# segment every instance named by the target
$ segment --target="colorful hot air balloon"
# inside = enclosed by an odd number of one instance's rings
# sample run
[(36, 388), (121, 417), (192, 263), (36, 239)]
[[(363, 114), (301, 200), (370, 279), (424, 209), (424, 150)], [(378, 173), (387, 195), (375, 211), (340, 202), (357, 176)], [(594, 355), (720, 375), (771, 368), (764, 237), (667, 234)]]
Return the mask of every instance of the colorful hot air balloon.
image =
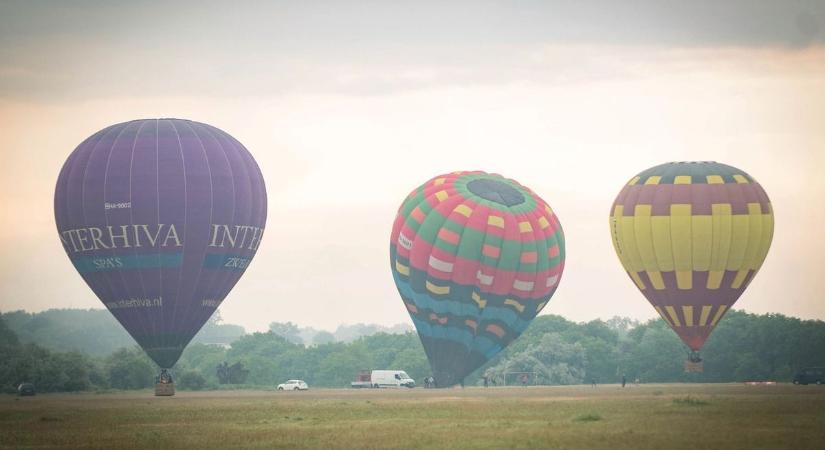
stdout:
[(60, 240), (72, 263), (92, 290), (150, 357), (163, 369), (170, 368), (176, 363), (184, 348), (220, 304), (241, 276), (258, 249), (264, 230), (266, 218), (266, 192), (261, 172), (251, 155), (239, 142), (225, 132), (205, 124), (179, 119), (149, 119), (116, 124), (102, 130), (83, 141), (66, 160), (58, 179), (55, 194), (55, 217)]
[(433, 178), (411, 193), (401, 205), (392, 230), (390, 252), (392, 274), (401, 297), (417, 329), (430, 363), (437, 386), (444, 387), (456, 384), (499, 352), (522, 333), (555, 292), (564, 267), (565, 251), (563, 231), (556, 216), (547, 204), (532, 191), (513, 180), (482, 172), (455, 172)]
[(663, 164), (649, 169), (632, 178), (620, 192), (611, 209), (610, 229), (615, 249), (623, 266), (637, 286), (660, 315), (693, 352), (692, 360), (698, 363), (698, 352), (718, 322), (742, 294), (764, 261), (772, 240), (774, 220), (771, 204), (764, 190), (751, 176), (737, 168), (714, 162), (681, 162)]

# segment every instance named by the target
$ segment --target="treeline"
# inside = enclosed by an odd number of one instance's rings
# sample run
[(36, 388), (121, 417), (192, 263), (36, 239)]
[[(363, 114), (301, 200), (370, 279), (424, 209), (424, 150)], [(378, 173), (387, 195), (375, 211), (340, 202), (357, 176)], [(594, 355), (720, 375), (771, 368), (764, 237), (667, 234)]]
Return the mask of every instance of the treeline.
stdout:
[(0, 320), (0, 392), (15, 392), (17, 385), (21, 382), (33, 382), (41, 391), (76, 391), (89, 389), (94, 386), (90, 376), (91, 359), (79, 352), (65, 353), (53, 352), (35, 344), (22, 344), (14, 332), (7, 327), (4, 321)]
[[(66, 351), (81, 351), (93, 356), (106, 356), (118, 349), (134, 345), (134, 341), (108, 310), (102, 309), (51, 309), (36, 313), (30, 313), (23, 311), (13, 311), (0, 314), (0, 316), (21, 341), (27, 343), (34, 343), (53, 350)], [(301, 327), (291, 322), (274, 322), (269, 325), (270, 330), (296, 344), (315, 345), (336, 342), (351, 342), (361, 337), (383, 332), (392, 334), (413, 331), (412, 325), (400, 324), (388, 327), (376, 324), (341, 324), (332, 332), (306, 327)], [(222, 322), (218, 310), (193, 338), (192, 343), (229, 345), (246, 333), (242, 326)]]
[(363, 336), (370, 336), (378, 333), (399, 334), (415, 330), (410, 324), (397, 324), (389, 327), (376, 324), (366, 324), (362, 323), (354, 324), (340, 324), (333, 333), (325, 330), (320, 330), (310, 327), (302, 327), (291, 322), (272, 322), (269, 326), (269, 330), (285, 338), (291, 342), (308, 346), (325, 344), (335, 342), (351, 342)]
[(622, 318), (576, 324), (558, 316), (543, 316), (536, 319), (522, 336), (480, 372), (499, 378), (510, 372), (536, 372), (539, 384), (614, 383), (624, 375), (630, 380), (638, 379), (643, 382), (737, 382), (753, 380), (790, 381), (795, 373), (804, 367), (825, 366), (825, 322), (818, 320), (803, 320), (778, 314), (757, 315), (735, 310), (728, 313), (703, 347), (704, 374), (684, 373), (684, 364), (688, 350), (671, 329), (661, 320), (657, 319), (641, 324)]
[[(501, 384), (507, 375), (516, 372), (535, 372), (538, 384), (615, 383), (624, 375), (630, 380), (639, 379), (643, 382), (728, 382), (754, 380), (789, 381), (800, 368), (825, 365), (825, 322), (792, 318), (777, 314), (759, 315), (731, 310), (704, 347), (705, 372), (701, 374), (684, 374), (683, 363), (687, 354), (684, 345), (661, 319), (640, 323), (625, 318), (577, 323), (552, 315), (537, 317), (525, 333), (502, 353), (467, 378), (465, 385), (481, 384), (483, 375)], [(307, 381), (311, 387), (345, 387), (361, 369), (379, 368), (404, 370), (421, 384), (424, 377), (430, 375), (426, 357), (416, 333), (379, 333), (358, 338), (351, 342), (328, 342), (305, 346), (277, 333), (284, 327), (274, 326), (269, 332), (246, 334), (233, 341), (231, 347), (199, 343), (190, 344), (173, 372), (180, 389), (208, 389), (258, 387), (271, 388), (288, 379), (297, 378)], [(122, 348), (101, 358), (78, 352), (62, 352), (32, 343), (25, 343), (0, 321), (0, 386), (8, 392), (21, 381), (31, 381), (42, 391), (65, 391), (95, 389), (143, 389), (152, 385), (157, 369), (138, 347)]]
[[(196, 343), (189, 345), (173, 370), (178, 389), (193, 390), (227, 388), (262, 388), (273, 387), (289, 378), (302, 378), (314, 386), (346, 386), (360, 369), (371, 367), (405, 367), (412, 376), (424, 377), (428, 370), (422, 347), (415, 334), (378, 334), (361, 338), (351, 343), (331, 343), (306, 347), (270, 332), (244, 335), (229, 348), (220, 345)], [(76, 351), (64, 352), (47, 349), (35, 343), (23, 343), (0, 317), (0, 392), (13, 393), (21, 382), (32, 382), (40, 392), (63, 392), (112, 389), (125, 390), (145, 389), (153, 386), (158, 369), (138, 346), (118, 349), (106, 357), (96, 357)], [(221, 365), (232, 374), (242, 373), (242, 377), (222, 376)]]
[(421, 379), (429, 374), (428, 364), (418, 337), (415, 333), (393, 334), (381, 333), (362, 337), (350, 343), (335, 342), (306, 347), (292, 342), (270, 331), (265, 333), (253, 333), (240, 338), (229, 349), (199, 344), (187, 348), (175, 369), (176, 374), (196, 373), (204, 377), (204, 387), (216, 388), (221, 386), (218, 374), (218, 366), (225, 362), (231, 365), (239, 364), (246, 371), (245, 384), (250, 386), (273, 387), (289, 379), (303, 379), (312, 387), (347, 387), (359, 370), (371, 368), (401, 368), (417, 379)]
[[(23, 311), (14, 311), (1, 314), (0, 317), (17, 336), (21, 342), (34, 343), (53, 350), (64, 351), (79, 351), (94, 356), (106, 356), (121, 348), (134, 345), (134, 341), (107, 309), (51, 309), (37, 313), (30, 313)], [(193, 339), (193, 343), (223, 344), (227, 345), (245, 334), (245, 329), (238, 325), (222, 323), (219, 312), (216, 312)]]

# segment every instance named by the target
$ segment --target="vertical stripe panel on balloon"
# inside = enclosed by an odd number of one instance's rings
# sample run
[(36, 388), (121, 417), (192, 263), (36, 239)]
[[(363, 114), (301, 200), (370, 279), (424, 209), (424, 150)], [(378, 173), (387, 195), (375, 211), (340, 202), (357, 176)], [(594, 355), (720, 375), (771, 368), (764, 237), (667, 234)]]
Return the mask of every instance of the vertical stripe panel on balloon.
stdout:
[(731, 208), (729, 203), (714, 203), (712, 206), (712, 239), (711, 248), (712, 254), (709, 269), (709, 274), (708, 281), (706, 285), (707, 289), (719, 289), (726, 265), (731, 243), (731, 227), (732, 221)]
[(234, 187), (232, 183), (232, 176), (226, 156), (215, 136), (202, 124), (192, 123), (191, 125), (200, 139), (209, 169), (211, 190), (210, 195), (211, 200), (210, 209), (210, 236), (206, 248), (206, 257), (200, 263), (201, 271), (199, 281), (195, 287), (195, 296), (192, 305), (192, 314), (198, 322), (202, 323), (209, 319), (224, 298), (215, 294), (220, 280), (228, 276), (226, 271), (211, 267), (206, 262), (206, 258), (216, 253), (219, 226), (232, 223), (232, 216), (234, 209)]
[[(429, 260), (438, 245), (444, 245), (439, 243), (439, 236), (448, 221), (452, 220), (460, 224), (462, 231), (466, 228), (466, 217), (473, 211), (463, 201), (454, 207), (452, 202), (438, 202), (433, 191), (425, 199), (430, 204), (435, 204), (435, 208), (426, 216), (420, 230), (420, 238), (432, 244), (426, 251), (424, 247), (413, 247), (413, 254), (417, 256), (416, 260), (420, 259), (425, 275), (429, 264)], [(450, 342), (450, 345), (438, 345), (433, 350), (434, 357), (441, 367), (457, 367), (463, 363), (464, 354), (460, 343), (452, 339), (448, 324), (432, 323), (431, 329), (435, 338)], [(455, 293), (448, 293), (445, 298), (439, 297), (433, 299), (437, 302), (444, 302), (451, 307)], [(427, 286), (425, 281), (426, 295), (434, 297), (432, 288)], [(422, 240), (416, 239), (416, 244), (420, 244)]]
[[(185, 169), (181, 154), (180, 141), (171, 121), (167, 120), (159, 120), (157, 133), (158, 163), (158, 210), (160, 223), (175, 227), (177, 239), (167, 239), (164, 235), (164, 242), (159, 245), (163, 248), (162, 252), (176, 251), (185, 254), (186, 230), (186, 214), (187, 208), (185, 186)], [(178, 304), (181, 278), (181, 267), (172, 267), (161, 269), (161, 297), (163, 303), (159, 336), (165, 337), (178, 331), (174, 321)], [(165, 339), (160, 344), (167, 346), (169, 342)]]
[(653, 195), (651, 226), (652, 238), (659, 272), (671, 272), (675, 270), (675, 263), (673, 254), (671, 224), (670, 209), (671, 202), (672, 186), (668, 185), (659, 185)]
[[(93, 204), (94, 214), (99, 216), (106, 227), (112, 226), (112, 249), (101, 251), (101, 256), (106, 256), (115, 261), (123, 261), (129, 254), (138, 249), (137, 234), (132, 221), (130, 190), (132, 152), (137, 134), (142, 122), (134, 121), (124, 124), (118, 137), (105, 160), (105, 167), (102, 180), (96, 180), (101, 190), (101, 198), (93, 198), (89, 203)], [(140, 299), (141, 289), (139, 274), (133, 269), (123, 268), (98, 272), (99, 277), (106, 280), (113, 290), (110, 301), (117, 302), (129, 299)], [(122, 323), (128, 323), (130, 329), (142, 338), (148, 334), (150, 329), (148, 325), (152, 307), (119, 307), (113, 312)], [(86, 224), (96, 223), (97, 219), (93, 219)], [(87, 215), (87, 221), (92, 216)]]
[(473, 351), (483, 353), (486, 342), (483, 342), (484, 336), (483, 330), (489, 320), (489, 313), (490, 299), (487, 284), (480, 282), (487, 279), (487, 271), (495, 277), (495, 270), (498, 266), (501, 256), (502, 237), (504, 232), (505, 223), (502, 212), (485, 205), (483, 212), (485, 227), (485, 231), (481, 249), (485, 266), (490, 266), (493, 270), (479, 266), (476, 273), (481, 273), (481, 277), (473, 282), (475, 295), (473, 299), (476, 307), (476, 324), (472, 346)]
[(186, 199), (185, 236), (186, 234), (185, 249), (176, 312), (178, 316), (176, 320), (179, 326), (175, 344), (184, 347), (192, 336), (185, 331), (195, 328), (199, 315), (193, 314), (196, 310), (194, 302), (199, 306), (201, 302), (195, 296), (209, 242), (211, 228), (212, 190), (210, 170), (201, 141), (189, 123), (182, 121), (175, 126), (181, 143), (181, 152), (185, 167)]
[[(105, 192), (109, 163), (123, 132), (128, 128), (129, 122), (110, 127), (110, 131), (104, 135), (95, 147), (85, 168), (82, 180), (82, 194), (79, 200), (79, 210), (81, 217), (77, 222), (77, 228), (87, 229), (92, 228), (108, 229), (109, 224), (107, 220), (105, 206), (106, 201)], [(115, 269), (89, 272), (87, 276), (90, 284), (96, 287), (95, 291), (117, 320), (126, 327), (137, 323), (134, 313), (126, 308), (117, 308), (112, 306), (115, 302), (128, 297), (122, 278), (116, 275)], [(80, 257), (99, 256), (103, 255), (85, 252), (75, 254)], [(112, 226), (116, 233), (123, 231), (120, 224), (113, 223)], [(105, 256), (117, 256), (113, 251), (104, 253)], [(118, 241), (116, 245), (122, 246), (126, 243)], [(105, 264), (112, 264), (112, 260), (107, 260)]]
[[(158, 150), (156, 146), (158, 127), (158, 120), (146, 120), (137, 135), (134, 144), (130, 175), (130, 197), (131, 201), (130, 216), (130, 222), (141, 227), (138, 231), (143, 242), (141, 248), (134, 247), (133, 255), (144, 254), (150, 254), (159, 255), (162, 251), (158, 241), (161, 235), (158, 204)], [(162, 299), (162, 293), (160, 289), (161, 267), (148, 267), (135, 269), (141, 281), (140, 299)], [(161, 314), (148, 314), (146, 328), (147, 334), (156, 335), (161, 325), (160, 321), (155, 318), (163, 314), (164, 306), (160, 305)], [(164, 224), (166, 228), (170, 224)]]
[(640, 269), (649, 273), (658, 272), (658, 267), (652, 234), (651, 214), (652, 208), (650, 204), (637, 204), (634, 209), (633, 224), (636, 247), (640, 257), (641, 265)]
[(693, 271), (708, 271), (711, 266), (713, 238), (713, 228), (710, 185), (706, 184), (693, 184), (691, 187), (691, 200), (692, 208), (691, 212), (692, 268)]
[(520, 231), (518, 221), (512, 213), (504, 213), (504, 240), (502, 241), (501, 250), (499, 258), (492, 282), (487, 288), (487, 292), (497, 295), (505, 295), (509, 293), (515, 279), (515, 272), (517, 269), (522, 247), (520, 239)]
[[(113, 126), (106, 129), (99, 134), (97, 139), (90, 139), (85, 146), (76, 149), (77, 155), (73, 159), (71, 168), (67, 172), (64, 222), (58, 225), (62, 231), (76, 230), (84, 227), (83, 208), (84, 183), (87, 169), (94, 154), (100, 148), (108, 149), (114, 138), (113, 133), (117, 135), (118, 129)], [(97, 282), (93, 273), (81, 272), (80, 275), (97, 296), (102, 299), (108, 298), (110, 290), (107, 286)], [(82, 252), (70, 232), (69, 234), (70, 248), (69, 257), (73, 260), (82, 257)]]
[[(233, 139), (218, 130), (210, 129), (218, 138), (219, 145), (224, 149), (231, 170), (235, 196), (232, 219), (227, 225), (232, 229), (237, 225), (250, 223), (252, 216), (253, 193), (250, 174), (243, 160)], [(221, 280), (218, 294), (221, 299), (225, 298), (240, 278), (241, 272), (226, 270), (226, 276)], [(217, 250), (224, 255), (233, 255), (235, 250), (225, 233), (221, 238)]]
[[(252, 192), (248, 189), (241, 189), (247, 194), (239, 194), (236, 185), (248, 186), (247, 182), (238, 183), (230, 158), (235, 149), (231, 147), (227, 137), (217, 129), (203, 124), (196, 124), (207, 152), (212, 176), (212, 234), (207, 253), (207, 258), (214, 258), (221, 260), (232, 250), (226, 248), (228, 227), (233, 227), (236, 222), (239, 195), (248, 197)], [(234, 283), (235, 275), (232, 271), (212, 266), (203, 261), (210, 278), (204, 284), (205, 292), (209, 293), (207, 299), (205, 294), (202, 302), (217, 308), (222, 302)], [(215, 310), (204, 307), (203, 316), (211, 315)], [(209, 317), (201, 318), (206, 321)]]
[(506, 327), (510, 321), (508, 317), (513, 316), (509, 309), (495, 296), (508, 296), (511, 292), (513, 283), (516, 278), (522, 248), (519, 224), (520, 220), (512, 213), (508, 211), (499, 211), (498, 208), (492, 207), (490, 212), (495, 211), (504, 218), (504, 225), (503, 234), (505, 239), (501, 243), (501, 251), (494, 270), (492, 283), (486, 286), (482, 286), (482, 295), (486, 300), (487, 304), (479, 317), (478, 332), (479, 336), (474, 343), (474, 347), (481, 352), (485, 351), (484, 344), (488, 339), (494, 342), (499, 348), (504, 346), (501, 338), (487, 331), (491, 327), (497, 327), (502, 322)]
[[(481, 228), (486, 222), (488, 207), (481, 205), (477, 205), (466, 219), (459, 236), (457, 254), (461, 256), (461, 261), (476, 261), (480, 259), (483, 239), (483, 235), (475, 230)], [(451, 299), (459, 304), (460, 317), (477, 317), (477, 306), (474, 302), (470, 303), (472, 288), (466, 284), (460, 284), (461, 292), (452, 293)], [(468, 337), (462, 344), (460, 368), (461, 366), (465, 372), (472, 363), (472, 348), (478, 329), (477, 325), (475, 330), (467, 330), (466, 334)], [(456, 323), (458, 329), (465, 330), (464, 324)], [(451, 274), (451, 282), (456, 282), (455, 274)], [(472, 265), (478, 266), (474, 262)]]
[[(536, 244), (537, 266), (536, 288), (534, 290), (534, 299), (533, 303), (529, 305), (533, 318), (538, 312), (539, 299), (545, 297), (547, 293), (552, 289), (548, 287), (548, 281), (551, 275), (549, 251), (548, 241), (551, 237), (553, 232), (552, 227), (547, 221), (548, 219), (542, 209), (543, 205), (539, 205), (533, 212), (536, 221), (539, 225), (539, 239)], [(545, 229), (544, 223), (547, 224)]]
[(691, 204), (680, 203), (671, 205), (671, 240), (674, 258), (674, 263), (677, 280), (677, 288), (684, 290), (691, 289), (692, 283), (689, 275), (692, 271), (692, 243), (691, 220)]

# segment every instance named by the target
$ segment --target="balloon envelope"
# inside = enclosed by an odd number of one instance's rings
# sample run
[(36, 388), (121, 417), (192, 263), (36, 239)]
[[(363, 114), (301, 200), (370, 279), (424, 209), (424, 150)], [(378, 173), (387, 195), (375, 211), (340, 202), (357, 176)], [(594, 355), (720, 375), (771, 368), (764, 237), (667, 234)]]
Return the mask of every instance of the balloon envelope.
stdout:
[(392, 274), (401, 297), (417, 329), (439, 388), (456, 384), (499, 352), (520, 335), (555, 292), (564, 267), (565, 251), (563, 231), (555, 215), (547, 204), (533, 192), (513, 180), (482, 172), (455, 172), (431, 179), (410, 194), (400, 207), (392, 230), (390, 250)]
[(83, 141), (67, 159), (58, 178), (55, 194), (55, 218), (62, 245), (78, 272), (103, 303), (154, 361), (162, 368), (172, 368), (187, 344), (213, 313), (241, 276), (253, 257), (261, 241), (266, 221), (266, 192), (261, 172), (251, 155), (239, 142), (223, 131), (205, 124), (179, 119), (150, 119), (116, 124), (102, 130)]
[(610, 228), (615, 250), (623, 266), (633, 281), (660, 315), (691, 350), (698, 351), (719, 321), (742, 294), (764, 261), (772, 240), (774, 220), (770, 201), (761, 186), (745, 172), (734, 167), (714, 162), (682, 162), (662, 164), (644, 171), (631, 179), (618, 195), (611, 210)]

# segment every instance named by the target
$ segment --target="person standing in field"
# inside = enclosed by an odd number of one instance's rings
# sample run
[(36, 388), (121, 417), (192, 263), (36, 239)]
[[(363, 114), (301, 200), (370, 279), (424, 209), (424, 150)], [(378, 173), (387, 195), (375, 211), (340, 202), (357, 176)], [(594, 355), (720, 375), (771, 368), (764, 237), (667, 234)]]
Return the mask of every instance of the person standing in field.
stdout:
[(621, 385), (623, 389), (626, 385), (626, 375), (624, 374), (622, 375), (621, 384)]
[(483, 383), (485, 388), (489, 387), (488, 386), (488, 382), (489, 376), (485, 374), (482, 378), (483, 378)]

